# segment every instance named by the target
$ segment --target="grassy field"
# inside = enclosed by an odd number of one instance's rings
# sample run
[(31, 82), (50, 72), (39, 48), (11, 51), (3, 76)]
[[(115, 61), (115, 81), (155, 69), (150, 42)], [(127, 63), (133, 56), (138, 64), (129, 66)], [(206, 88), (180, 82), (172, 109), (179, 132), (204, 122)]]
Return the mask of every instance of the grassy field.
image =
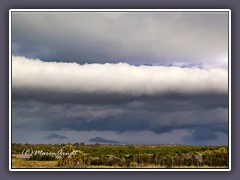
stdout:
[(33, 161), (25, 159), (13, 158), (12, 159), (12, 168), (57, 168), (57, 161)]
[[(67, 168), (65, 167), (59, 167), (57, 166), (58, 162), (56, 160), (54, 161), (36, 161), (24, 159), (16, 158), (12, 158), (12, 168)], [(173, 168), (209, 168), (228, 168), (226, 167), (219, 167), (199, 166), (201, 167), (193, 166), (174, 166)], [(167, 167), (165, 166), (161, 166), (150, 165), (146, 166), (137, 166), (134, 168), (158, 168), (163, 169)], [(89, 166), (85, 168), (89, 168), (97, 169), (101, 168), (121, 168), (123, 167), (113, 166)], [(77, 168), (75, 167), (66, 167), (69, 168)]]

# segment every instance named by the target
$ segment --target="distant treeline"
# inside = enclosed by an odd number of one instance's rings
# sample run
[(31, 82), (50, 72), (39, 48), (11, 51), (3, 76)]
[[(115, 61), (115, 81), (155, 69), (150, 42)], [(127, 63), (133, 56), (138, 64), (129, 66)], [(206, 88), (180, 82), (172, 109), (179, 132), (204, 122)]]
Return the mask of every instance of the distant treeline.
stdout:
[[(201, 146), (179, 145), (113, 145), (93, 144), (85, 145), (84, 143), (64, 144), (20, 144), (12, 143), (12, 154), (21, 154), (23, 150), (30, 149), (36, 152), (40, 152), (30, 157), (31, 160), (56, 160), (54, 153), (59, 153), (59, 151), (68, 153), (75, 152), (72, 154), (60, 154), (60, 157), (58, 165), (68, 167), (78, 167), (101, 166), (112, 166), (130, 168), (152, 166), (167, 167), (196, 166), (202, 167), (200, 166), (228, 167), (228, 146)], [(50, 152), (47, 154), (41, 154), (41, 152)]]

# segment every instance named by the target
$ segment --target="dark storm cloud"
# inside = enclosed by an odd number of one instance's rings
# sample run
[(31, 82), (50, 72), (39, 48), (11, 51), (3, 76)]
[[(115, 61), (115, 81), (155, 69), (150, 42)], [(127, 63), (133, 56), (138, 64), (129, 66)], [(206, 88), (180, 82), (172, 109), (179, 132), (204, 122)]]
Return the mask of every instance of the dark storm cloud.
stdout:
[[(140, 131), (151, 131), (157, 134), (160, 134), (183, 129), (191, 130), (197, 132), (192, 134), (195, 137), (198, 131), (206, 132), (206, 128), (213, 132), (226, 132), (227, 124), (227, 112), (227, 99), (225, 96), (221, 97), (215, 97), (216, 104), (212, 103), (212, 108), (205, 107), (203, 103), (207, 103), (207, 99), (214, 102), (214, 98), (210, 96), (196, 98), (182, 99), (180, 100), (172, 96), (171, 98), (162, 98), (152, 100), (127, 102), (122, 104), (102, 104), (98, 105), (88, 104), (83, 104), (79, 105), (75, 104), (51, 104), (29, 101), (30, 102), (16, 101), (13, 104), (13, 127), (27, 127), (44, 130), (54, 130), (56, 131), (64, 129), (79, 131), (113, 131), (119, 133), (131, 131), (137, 132)], [(217, 105), (220, 98), (222, 102), (222, 105)]]
[(135, 101), (133, 100), (137, 99), (131, 96), (111, 94), (102, 94), (82, 93), (62, 93), (50, 92), (39, 90), (17, 90), (13, 89), (12, 94), (13, 98), (16, 100), (22, 101), (31, 100), (35, 100), (43, 102), (45, 102), (53, 104), (59, 103), (60, 104), (65, 104), (70, 103), (77, 104), (81, 103), (82, 104), (94, 104), (98, 105), (105, 104), (123, 104), (125, 103)]
[[(216, 140), (218, 136), (217, 136), (216, 132), (221, 132), (225, 134), (228, 134), (228, 124), (227, 122), (223, 122), (219, 123), (215, 122), (217, 123), (207, 124), (195, 125), (191, 124), (184, 126), (180, 126), (180, 129), (186, 129), (190, 131), (191, 135), (192, 136), (188, 136), (184, 138), (186, 139), (191, 139), (195, 141), (204, 140)], [(161, 132), (168, 132), (174, 129), (170, 125), (169, 127), (165, 127), (156, 129), (155, 131), (156, 133)], [(177, 129), (179, 129), (179, 127), (174, 127)]]
[(171, 63), (176, 65), (201, 64), (205, 66), (227, 66), (228, 52), (228, 12), (141, 12), (130, 13), (118, 12), (94, 12), (74, 12), (76, 13), (58, 12), (53, 13), (45, 12), (13, 12), (12, 21), (12, 34), (13, 54), (24, 56), (30, 58), (38, 58), (47, 61), (63, 61), (84, 63), (125, 62), (132, 64), (156, 64)]
[(196, 143), (193, 141), (211, 140), (215, 138), (217, 132), (227, 133), (228, 125), (228, 99), (227, 95), (204, 94), (200, 95), (190, 95), (172, 94), (161, 96), (146, 96), (138, 97), (120, 96), (112, 94), (111, 95), (83, 94), (76, 96), (68, 94), (48, 94), (42, 92), (38, 94), (29, 94), (24, 97), (21, 93), (18, 99), (13, 95), (14, 100), (12, 106), (12, 124), (14, 128), (25, 128), (54, 131), (60, 131), (65, 129), (73, 131), (110, 131), (118, 133), (131, 132), (151, 131), (157, 134), (171, 133), (175, 130), (187, 130), (191, 132), (187, 142)]
[(94, 106), (108, 105), (113, 106), (120, 106), (125, 105), (130, 108), (135, 110), (140, 109), (147, 109), (150, 111), (154, 111), (169, 112), (178, 110), (180, 111), (184, 110), (205, 109), (213, 109), (219, 107), (224, 108), (228, 108), (228, 95), (224, 94), (214, 94), (210, 93), (206, 94), (198, 94), (194, 95), (184, 94), (170, 93), (163, 96), (157, 96), (159, 95), (151, 96), (146, 96), (135, 97), (127, 95), (113, 94), (114, 93), (104, 94), (80, 93), (59, 93), (42, 91), (30, 90), (23, 90), (21, 91), (13, 89), (12, 94), (13, 99), (20, 103), (28, 101), (37, 101), (50, 104), (62, 104), (64, 107), (68, 104), (95, 105)]
[(68, 137), (61, 135), (60, 135), (56, 133), (52, 133), (52, 134), (46, 136), (41, 139), (43, 139), (47, 140), (58, 139), (68, 139)]
[[(229, 134), (228, 127), (228, 123), (216, 123), (216, 124), (198, 127), (196, 127), (190, 130), (190, 135), (184, 136), (183, 137), (183, 142), (187, 144), (198, 145), (204, 144), (207, 145), (219, 145), (228, 144), (228, 132)], [(219, 139), (221, 139), (220, 142), (216, 143)], [(212, 143), (209, 143), (210, 142)]]
[(188, 109), (189, 110), (199, 108), (206, 109), (210, 109), (218, 107), (227, 108), (228, 106), (228, 94), (214, 94), (214, 93), (196, 94), (170, 93), (165, 94), (164, 96), (160, 95), (153, 95), (155, 96), (145, 95), (136, 97), (128, 95), (110, 93), (106, 94), (92, 93), (86, 93), (50, 92), (45, 90), (17, 89), (12, 88), (12, 98), (20, 102), (32, 100), (49, 103), (50, 104), (74, 104), (97, 105), (104, 105), (108, 104), (113, 106), (127, 104), (133, 108), (139, 109), (140, 108), (146, 108), (150, 110), (159, 109), (160, 106), (162, 111), (167, 111), (184, 110)]
[(211, 126), (200, 127), (194, 130), (192, 134), (192, 136), (193, 140), (197, 140), (195, 141), (202, 140), (212, 140), (217, 139), (217, 134), (215, 133), (220, 131), (226, 134), (228, 134), (228, 127), (227, 123), (221, 123), (219, 124), (215, 124)]
[(90, 137), (89, 142), (100, 143), (105, 143), (116, 144), (120, 144), (121, 142), (113, 140), (106, 139), (102, 137), (96, 136), (98, 137), (91, 138)]

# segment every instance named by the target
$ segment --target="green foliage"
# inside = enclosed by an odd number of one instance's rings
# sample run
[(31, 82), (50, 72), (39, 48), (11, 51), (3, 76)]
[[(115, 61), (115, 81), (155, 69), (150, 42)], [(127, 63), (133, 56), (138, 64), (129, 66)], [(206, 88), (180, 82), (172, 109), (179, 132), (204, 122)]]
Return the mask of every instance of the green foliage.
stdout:
[(84, 159), (85, 154), (81, 151), (79, 150), (75, 150), (73, 146), (71, 145), (67, 145), (63, 147), (62, 150), (63, 153), (60, 160), (58, 162), (58, 166), (60, 167), (64, 166), (62, 167), (83, 167), (85, 166), (84, 161), (85, 163), (85, 157)]
[(130, 162), (130, 167), (132, 168), (136, 168), (138, 165), (138, 163), (136, 162)]
[[(62, 154), (58, 162), (58, 167), (77, 167), (100, 166), (106, 166), (125, 167), (129, 168), (142, 167), (150, 165), (161, 167), (169, 167), (167, 168), (186, 166), (223, 166), (228, 167), (228, 146), (199, 146), (177, 145), (112, 145), (92, 144), (86, 145), (83, 143), (75, 143), (73, 144), (38, 144), (34, 145), (28, 144), (12, 144), (12, 154), (21, 154), (22, 149), (28, 149), (41, 150), (47, 152), (53, 152), (57, 153), (61, 148), (63, 153), (70, 153), (76, 151), (72, 154)], [(37, 160), (51, 158), (55, 157), (35, 156), (30, 158)]]
[(56, 160), (56, 156), (50, 155), (43, 155), (38, 154), (30, 156), (29, 160), (44, 161), (51, 161)]

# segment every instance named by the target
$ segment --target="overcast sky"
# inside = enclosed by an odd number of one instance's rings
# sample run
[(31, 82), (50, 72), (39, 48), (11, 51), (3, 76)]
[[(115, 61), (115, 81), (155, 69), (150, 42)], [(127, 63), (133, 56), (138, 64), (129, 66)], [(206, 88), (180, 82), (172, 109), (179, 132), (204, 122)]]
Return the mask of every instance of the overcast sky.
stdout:
[(12, 12), (12, 128), (13, 142), (32, 143), (64, 143), (68, 142), (103, 143), (143, 143), (147, 144), (158, 143), (175, 143), (182, 144), (215, 145), (228, 144), (228, 12)]

